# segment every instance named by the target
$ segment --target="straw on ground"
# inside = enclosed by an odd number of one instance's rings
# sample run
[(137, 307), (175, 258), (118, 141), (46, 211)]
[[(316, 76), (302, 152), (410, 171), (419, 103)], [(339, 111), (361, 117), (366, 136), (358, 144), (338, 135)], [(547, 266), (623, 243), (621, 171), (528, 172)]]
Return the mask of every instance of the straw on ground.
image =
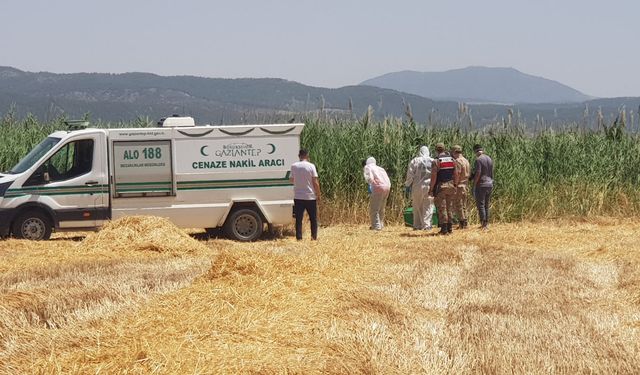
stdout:
[(319, 243), (284, 238), (247, 244), (221, 240), (196, 243), (196, 248), (178, 252), (127, 250), (111, 251), (108, 243), (88, 249), (76, 242), (62, 238), (52, 243), (33, 243), (13, 240), (0, 243), (0, 373), (348, 373), (352, 374), (391, 373), (640, 373), (640, 247), (634, 239), (640, 225), (602, 219), (596, 222), (495, 225), (488, 234), (470, 230), (442, 238), (393, 226), (382, 233), (371, 233), (362, 226), (337, 226), (321, 230)]

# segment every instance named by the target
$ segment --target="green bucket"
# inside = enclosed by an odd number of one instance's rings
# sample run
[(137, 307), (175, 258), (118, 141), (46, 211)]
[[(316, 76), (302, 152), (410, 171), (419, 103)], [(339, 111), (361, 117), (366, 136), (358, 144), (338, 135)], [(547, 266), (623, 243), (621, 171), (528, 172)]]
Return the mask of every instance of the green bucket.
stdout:
[[(409, 207), (404, 210), (404, 221), (406, 226), (408, 226), (412, 227), (413, 225), (413, 207)], [(432, 220), (432, 226), (437, 227), (438, 225), (438, 220), (437, 209), (434, 205), (433, 209)]]

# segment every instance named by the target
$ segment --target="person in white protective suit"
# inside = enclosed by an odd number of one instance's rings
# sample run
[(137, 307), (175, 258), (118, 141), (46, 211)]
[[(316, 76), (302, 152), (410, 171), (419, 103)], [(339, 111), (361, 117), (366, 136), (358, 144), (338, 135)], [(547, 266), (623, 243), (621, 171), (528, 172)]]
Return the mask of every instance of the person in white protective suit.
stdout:
[(419, 150), (418, 156), (410, 161), (408, 167), (405, 184), (406, 189), (411, 190), (411, 194), (413, 209), (413, 226), (414, 230), (432, 230), (433, 197), (429, 196), (431, 177), (431, 171), (433, 159), (430, 157), (430, 153), (427, 146), (422, 146)]
[(364, 163), (364, 177), (367, 183), (369, 184), (371, 193), (370, 200), (370, 218), (371, 224), (370, 229), (375, 230), (381, 230), (384, 226), (384, 214), (386, 202), (389, 195), (391, 183), (385, 170), (381, 167), (377, 166), (375, 158), (369, 157)]

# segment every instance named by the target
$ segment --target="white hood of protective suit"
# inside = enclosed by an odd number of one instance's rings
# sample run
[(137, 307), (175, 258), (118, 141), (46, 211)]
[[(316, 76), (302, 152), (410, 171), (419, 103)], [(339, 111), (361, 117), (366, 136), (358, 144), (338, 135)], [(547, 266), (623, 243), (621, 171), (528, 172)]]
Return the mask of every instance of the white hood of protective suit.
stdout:
[(419, 150), (419, 157), (421, 157), (426, 161), (424, 162), (428, 162), (431, 160), (429, 148), (426, 146), (421, 146)]
[(382, 168), (376, 165), (376, 161), (374, 157), (370, 157), (366, 160), (366, 164), (364, 168), (364, 177), (368, 184), (370, 184), (373, 191), (374, 192), (388, 191), (390, 188), (390, 181), (386, 171)]
[(419, 149), (418, 155), (410, 161), (407, 172), (407, 176), (405, 182), (405, 186), (412, 186), (413, 191), (417, 193), (423, 189), (429, 189), (430, 184), (432, 159), (430, 156), (430, 152), (428, 146), (421, 146)]

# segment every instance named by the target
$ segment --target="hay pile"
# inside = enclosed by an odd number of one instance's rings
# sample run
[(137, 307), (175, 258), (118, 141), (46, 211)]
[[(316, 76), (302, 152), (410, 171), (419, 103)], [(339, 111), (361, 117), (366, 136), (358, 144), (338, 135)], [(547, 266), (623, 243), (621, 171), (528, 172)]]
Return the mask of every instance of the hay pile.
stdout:
[(173, 253), (190, 253), (201, 250), (206, 250), (205, 246), (194, 239), (165, 218), (149, 216), (129, 216), (107, 223), (99, 232), (88, 235), (80, 245), (83, 249), (93, 250), (130, 251), (149, 251)]
[[(492, 224), (490, 232), (454, 230), (453, 236), (433, 236), (394, 225), (373, 234), (363, 226), (332, 226), (321, 230), (319, 241), (297, 241), (292, 237), (247, 244), (223, 240), (208, 242), (207, 251), (190, 254), (94, 252), (78, 254), (89, 259), (112, 255), (118, 267), (107, 269), (104, 261), (77, 273), (63, 264), (44, 273), (35, 268), (26, 275), (0, 275), (0, 285), (5, 285), (5, 312), (0, 311), (0, 373), (302, 373), (307, 374), (504, 373), (640, 373), (640, 306), (637, 292), (640, 284), (640, 245), (637, 240), (640, 224), (632, 222), (596, 223)], [(171, 287), (172, 292), (149, 298), (148, 285), (154, 286), (157, 280), (171, 286), (177, 271), (185, 275), (185, 261), (192, 265), (182, 284)], [(32, 317), (55, 323), (56, 329), (42, 327), (28, 321)], [(46, 268), (49, 254), (38, 252)], [(156, 261), (168, 261), (160, 273)]]

